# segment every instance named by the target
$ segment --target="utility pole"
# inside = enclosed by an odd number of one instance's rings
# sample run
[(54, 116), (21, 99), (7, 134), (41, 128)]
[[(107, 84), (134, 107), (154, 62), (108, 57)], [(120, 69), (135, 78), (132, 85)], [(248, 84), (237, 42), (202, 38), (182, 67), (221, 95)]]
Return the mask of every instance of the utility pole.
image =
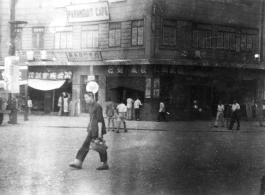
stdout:
[[(9, 21), (10, 27), (10, 39), (9, 56), (15, 56), (16, 54), (16, 36), (17, 32), (16, 32), (18, 24), (19, 25), (24, 24), (24, 25), (28, 23), (24, 21), (16, 21), (15, 19), (16, 9), (16, 5), (18, 0), (11, 0), (10, 19), (10, 23)], [(10, 121), (11, 123), (16, 124), (17, 122), (17, 99), (16, 102), (12, 100), (12, 95), (10, 92), (8, 95), (9, 103), (11, 106), (11, 117), (12, 121)], [(25, 84), (25, 97), (24, 102), (25, 100), (25, 106), (24, 121), (27, 121), (28, 119), (28, 106), (27, 102), (28, 96), (28, 86), (29, 85)]]

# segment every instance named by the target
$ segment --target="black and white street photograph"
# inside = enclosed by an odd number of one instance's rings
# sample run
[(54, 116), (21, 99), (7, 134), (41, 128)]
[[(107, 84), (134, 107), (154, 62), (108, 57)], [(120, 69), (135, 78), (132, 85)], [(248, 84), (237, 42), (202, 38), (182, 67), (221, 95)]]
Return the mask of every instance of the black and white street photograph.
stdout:
[(0, 0), (0, 195), (265, 195), (265, 0)]

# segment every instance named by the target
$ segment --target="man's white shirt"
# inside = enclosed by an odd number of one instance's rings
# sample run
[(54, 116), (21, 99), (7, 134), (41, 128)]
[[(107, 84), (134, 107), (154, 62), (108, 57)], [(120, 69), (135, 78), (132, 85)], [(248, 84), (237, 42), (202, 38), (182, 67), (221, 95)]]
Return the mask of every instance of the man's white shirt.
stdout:
[(217, 111), (219, 112), (223, 112), (224, 110), (224, 105), (222, 104), (223, 105), (218, 105), (218, 107)]
[(240, 106), (237, 102), (236, 104), (232, 104), (232, 111), (235, 111), (240, 109)]

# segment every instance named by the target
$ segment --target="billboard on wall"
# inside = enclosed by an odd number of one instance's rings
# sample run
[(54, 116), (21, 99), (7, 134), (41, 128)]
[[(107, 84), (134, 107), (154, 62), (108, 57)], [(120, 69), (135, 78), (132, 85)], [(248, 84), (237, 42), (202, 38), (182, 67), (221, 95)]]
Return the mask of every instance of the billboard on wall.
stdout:
[(66, 7), (67, 12), (68, 22), (72, 23), (79, 22), (85, 22), (96, 21), (109, 20), (109, 7), (108, 2), (101, 2), (97, 3), (84, 4), (74, 5), (70, 5)]
[(4, 89), (8, 91), (10, 93), (19, 93), (19, 78), (20, 74), (19, 67), (19, 57), (17, 56), (7, 56), (9, 57), (5, 57), (4, 82)]

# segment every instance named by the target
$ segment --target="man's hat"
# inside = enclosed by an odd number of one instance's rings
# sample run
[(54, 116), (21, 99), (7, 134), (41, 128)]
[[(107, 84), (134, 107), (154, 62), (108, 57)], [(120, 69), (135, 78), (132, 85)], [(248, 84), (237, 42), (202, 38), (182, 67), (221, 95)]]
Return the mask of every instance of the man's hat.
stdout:
[(93, 92), (91, 93), (96, 94), (97, 93), (99, 89), (99, 85), (94, 81), (90, 81), (87, 85), (86, 87), (86, 91), (89, 92)]

